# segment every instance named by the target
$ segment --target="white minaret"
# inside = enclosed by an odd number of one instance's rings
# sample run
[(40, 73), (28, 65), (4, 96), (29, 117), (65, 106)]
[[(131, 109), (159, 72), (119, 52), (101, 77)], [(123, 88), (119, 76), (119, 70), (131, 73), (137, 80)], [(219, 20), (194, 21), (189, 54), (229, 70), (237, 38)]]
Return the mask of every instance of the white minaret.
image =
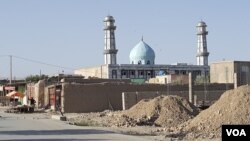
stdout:
[(206, 31), (206, 27), (207, 27), (206, 23), (202, 21), (201, 21), (197, 24), (196, 28), (197, 26), (197, 32), (198, 42), (197, 57), (196, 55), (197, 61), (197, 65), (203, 65), (208, 66), (208, 60), (209, 52), (207, 50), (207, 43), (206, 36), (208, 33), (208, 31)]
[(106, 18), (105, 16), (104, 23), (104, 34), (105, 32), (104, 39), (104, 63), (107, 64), (116, 64), (116, 55), (118, 51), (116, 48), (115, 39), (115, 34), (116, 26), (114, 24), (115, 21), (113, 17), (111, 16), (107, 16)]

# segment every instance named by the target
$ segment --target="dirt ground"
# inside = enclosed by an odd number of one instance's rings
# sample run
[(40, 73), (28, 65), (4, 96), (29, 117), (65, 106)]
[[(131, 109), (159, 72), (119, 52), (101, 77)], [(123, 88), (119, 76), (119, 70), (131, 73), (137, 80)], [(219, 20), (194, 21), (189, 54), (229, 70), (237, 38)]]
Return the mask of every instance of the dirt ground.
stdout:
[[(207, 109), (202, 111), (190, 103), (186, 99), (176, 96), (160, 96), (153, 99), (147, 99), (141, 101), (129, 109), (124, 111), (111, 111), (107, 110), (102, 112), (90, 113), (67, 113), (63, 114), (67, 117), (66, 123), (79, 126), (91, 126), (104, 127), (110, 130), (120, 133), (134, 135), (147, 135), (150, 137), (161, 137), (156, 140), (162, 140), (171, 138), (174, 140), (186, 140), (199, 141), (203, 140), (216, 141), (221, 139), (221, 125), (226, 124), (250, 124), (250, 86), (242, 86), (237, 89), (226, 91), (218, 101), (217, 101)], [(56, 113), (46, 111), (48, 112), (43, 112), (33, 113), (27, 118), (50, 118), (51, 115)]]
[(182, 139), (182, 136), (176, 136), (175, 131), (175, 127), (191, 119), (199, 114), (200, 110), (185, 99), (177, 96), (160, 96), (153, 99), (147, 100), (143, 100), (138, 103), (132, 107), (128, 110), (122, 111), (111, 111), (107, 110), (102, 112), (90, 113), (79, 113), (81, 114), (73, 113), (69, 113), (65, 114), (67, 117), (69, 124), (72, 124), (80, 126), (95, 126), (108, 127), (112, 130), (116, 132), (127, 134), (138, 135), (161, 136), (165, 136), (171, 138), (178, 139), (176, 138)]
[(142, 100), (128, 110), (122, 111), (106, 111), (94, 113), (80, 113), (82, 114), (70, 113), (66, 114), (69, 124), (72, 124), (82, 126), (95, 126), (108, 127), (114, 131), (127, 134), (144, 135), (159, 135), (176, 139), (177, 140), (220, 140), (221, 136), (221, 125), (226, 124), (250, 124), (250, 86), (242, 86), (237, 89), (228, 91), (223, 94), (220, 99), (207, 109), (202, 111), (197, 108), (186, 100), (177, 96), (160, 96), (150, 100)]
[(186, 133), (185, 137), (198, 138), (216, 138), (221, 137), (221, 125), (228, 124), (238, 124), (249, 125), (250, 123), (250, 86), (242, 86), (234, 90), (230, 90), (225, 92), (220, 98), (220, 99), (207, 109), (201, 112), (201, 113), (191, 120), (190, 120), (179, 126), (176, 130), (178, 132), (177, 134), (182, 132)]

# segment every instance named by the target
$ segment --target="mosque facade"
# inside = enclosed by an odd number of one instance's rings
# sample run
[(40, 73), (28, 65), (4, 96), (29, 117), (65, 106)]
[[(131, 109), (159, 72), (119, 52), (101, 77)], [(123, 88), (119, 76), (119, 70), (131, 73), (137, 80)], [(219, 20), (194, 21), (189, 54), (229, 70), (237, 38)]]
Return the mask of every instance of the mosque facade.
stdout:
[(196, 59), (197, 59), (197, 65), (190, 65), (186, 63), (178, 63), (170, 65), (165, 65), (155, 64), (155, 59), (156, 55), (154, 51), (142, 38), (140, 42), (131, 50), (129, 57), (129, 64), (117, 64), (117, 57), (118, 50), (116, 47), (115, 36), (115, 32), (116, 28), (114, 19), (111, 15), (104, 18), (104, 53), (103, 51), (104, 57), (104, 64), (100, 66), (95, 67), (78, 69), (74, 71), (74, 74), (85, 76), (86, 78), (91, 77), (113, 79), (143, 79), (147, 80), (154, 77), (158, 75), (171, 74), (181, 74), (185, 75), (191, 72), (195, 75), (207, 75), (209, 72), (208, 59), (209, 53), (207, 50), (207, 42), (206, 37), (208, 33), (206, 30), (206, 26), (207, 26), (205, 22), (201, 21), (197, 24), (197, 38), (198, 36), (197, 43), (198, 43)]

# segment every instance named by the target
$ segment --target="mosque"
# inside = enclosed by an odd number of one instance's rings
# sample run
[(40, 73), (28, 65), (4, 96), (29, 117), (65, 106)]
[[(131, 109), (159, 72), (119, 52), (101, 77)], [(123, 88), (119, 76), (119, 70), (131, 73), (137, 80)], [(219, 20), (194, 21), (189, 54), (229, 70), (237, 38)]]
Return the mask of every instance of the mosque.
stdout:
[(78, 69), (74, 71), (74, 74), (85, 76), (86, 78), (93, 77), (97, 78), (116, 79), (143, 79), (147, 80), (154, 77), (158, 75), (171, 74), (187, 74), (190, 72), (195, 75), (207, 75), (209, 72), (208, 59), (209, 53), (207, 50), (207, 45), (206, 36), (208, 33), (206, 30), (206, 23), (202, 21), (199, 22), (196, 27), (197, 27), (198, 46), (196, 58), (197, 60), (197, 65), (190, 65), (186, 63), (179, 63), (172, 65), (168, 65), (156, 64), (155, 59), (156, 55), (153, 49), (142, 39), (131, 51), (129, 56), (130, 62), (129, 64), (117, 64), (116, 56), (118, 51), (116, 47), (115, 36), (115, 32), (116, 28), (115, 24), (115, 19), (111, 16), (106, 16), (103, 22), (104, 22), (104, 64), (100, 66), (95, 67)]

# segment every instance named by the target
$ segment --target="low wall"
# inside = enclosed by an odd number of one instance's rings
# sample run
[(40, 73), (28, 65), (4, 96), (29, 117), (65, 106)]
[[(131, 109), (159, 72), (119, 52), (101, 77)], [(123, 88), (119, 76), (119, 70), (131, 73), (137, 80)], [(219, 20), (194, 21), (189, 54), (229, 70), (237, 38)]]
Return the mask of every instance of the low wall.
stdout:
[[(188, 99), (189, 93), (188, 91), (171, 91), (170, 93), (166, 92), (161, 92), (158, 91), (154, 92), (123, 92), (122, 95), (122, 109), (125, 110), (126, 110), (130, 108), (139, 102), (140, 100), (145, 99), (151, 99), (161, 95), (175, 95)], [(220, 98), (220, 96), (226, 91), (224, 90), (218, 90), (216, 91), (206, 91), (208, 92), (200, 91), (195, 91), (194, 94), (195, 95), (197, 96), (197, 103), (201, 103), (202, 101), (210, 103), (212, 103)]]
[[(77, 84), (63, 83), (62, 86), (61, 99), (61, 103), (62, 111), (67, 113), (78, 112), (98, 112), (109, 109), (112, 110), (122, 110), (124, 106), (123, 107), (123, 103), (137, 103), (140, 99), (147, 98), (152, 98), (159, 95), (163, 93), (177, 95), (184, 97), (188, 96), (188, 85), (167, 86), (169, 85), (150, 84), (136, 85), (132, 84), (120, 83), (116, 84), (116, 83), (92, 84)], [(209, 91), (209, 93), (215, 90), (220, 90), (225, 91), (225, 85), (210, 85), (205, 88)], [(145, 91), (148, 93), (141, 93), (136, 96), (132, 95), (127, 95), (122, 97), (122, 92), (143, 92)], [(193, 91), (204, 91), (204, 86), (195, 86)], [(218, 99), (221, 93), (219, 93), (218, 96), (213, 95), (208, 97), (215, 97), (212, 99)], [(198, 99), (202, 99), (202, 94), (197, 94)], [(228, 88), (232, 88), (231, 84)], [(151, 92), (155, 94), (147, 94)], [(131, 101), (133, 102), (126, 102)]]
[(64, 82), (71, 83), (77, 83), (86, 84), (97, 83), (95, 84), (100, 83), (129, 83), (132, 81), (129, 79), (104, 79), (96, 78), (90, 79), (74, 78), (64, 78)]
[[(117, 89), (112, 90), (112, 87), (104, 87), (104, 85), (89, 85), (69, 84), (63, 84), (62, 87), (62, 111), (67, 113), (78, 112), (97, 112), (102, 111), (107, 109), (114, 110), (122, 110), (121, 105), (122, 101), (121, 96), (121, 92)], [(125, 89), (125, 87), (123, 88), (121, 87), (120, 89)]]

